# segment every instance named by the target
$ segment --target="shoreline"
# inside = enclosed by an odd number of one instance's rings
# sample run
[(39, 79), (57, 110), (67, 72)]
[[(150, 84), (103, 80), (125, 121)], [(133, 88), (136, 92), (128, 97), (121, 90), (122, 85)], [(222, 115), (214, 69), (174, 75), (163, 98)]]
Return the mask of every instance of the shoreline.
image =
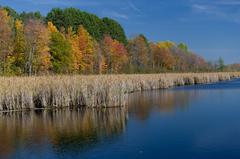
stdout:
[(165, 89), (179, 86), (214, 83), (216, 82), (225, 81), (240, 77), (240, 72), (227, 72), (223, 73), (174, 73), (150, 74), (118, 75), (91, 75), (87, 76), (79, 75), (65, 75), (30, 77), (0, 77), (0, 113), (6, 112), (30, 110), (69, 108), (79, 108), (83, 107), (94, 108), (101, 108), (122, 107), (127, 105), (128, 98), (128, 94), (140, 91), (151, 90)]

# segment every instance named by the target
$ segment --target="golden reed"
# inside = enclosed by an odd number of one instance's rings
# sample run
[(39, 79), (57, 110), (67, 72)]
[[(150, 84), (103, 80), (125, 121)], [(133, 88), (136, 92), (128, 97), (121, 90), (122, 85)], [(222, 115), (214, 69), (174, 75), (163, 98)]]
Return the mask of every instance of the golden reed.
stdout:
[(228, 73), (182, 73), (152, 74), (130, 75), (92, 75), (88, 76), (76, 75), (69, 76), (69, 75), (56, 76), (20, 77), (0, 77), (0, 111), (47, 108), (78, 107), (84, 106), (91, 107), (111, 107), (126, 106), (128, 99), (128, 94), (133, 92), (146, 90), (163, 89), (177, 86), (199, 84), (211, 83), (240, 77), (240, 72), (230, 72)]

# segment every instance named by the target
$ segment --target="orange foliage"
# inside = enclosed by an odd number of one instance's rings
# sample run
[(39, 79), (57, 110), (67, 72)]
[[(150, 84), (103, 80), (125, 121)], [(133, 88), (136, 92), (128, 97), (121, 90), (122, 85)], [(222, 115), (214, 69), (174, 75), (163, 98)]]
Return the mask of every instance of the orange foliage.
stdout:
[(118, 73), (123, 67), (127, 62), (128, 60), (127, 54), (128, 54), (126, 49), (124, 45), (116, 40), (114, 40), (109, 36), (105, 36), (103, 41), (104, 45), (104, 51), (105, 53), (107, 66), (110, 73)]
[(80, 49), (80, 46), (79, 39), (78, 35), (74, 34), (73, 29), (72, 31), (72, 27), (69, 27), (67, 31), (67, 35), (66, 36), (71, 45), (72, 49), (73, 63), (73, 70), (78, 71), (76, 72), (80, 72), (83, 67), (82, 60), (83, 59), (82, 52)]
[(94, 56), (94, 41), (93, 39), (87, 31), (81, 24), (78, 29), (78, 35), (79, 49), (82, 55), (82, 63), (80, 64), (82, 67), (81, 71), (85, 72), (83, 73), (89, 72), (93, 72)]
[(173, 69), (176, 62), (174, 57), (170, 49), (174, 46), (174, 44), (169, 42), (164, 42), (166, 43), (158, 43), (157, 46), (156, 50), (153, 55), (154, 59), (155, 61), (156, 59), (155, 63), (157, 63), (157, 65), (161, 67), (169, 70)]

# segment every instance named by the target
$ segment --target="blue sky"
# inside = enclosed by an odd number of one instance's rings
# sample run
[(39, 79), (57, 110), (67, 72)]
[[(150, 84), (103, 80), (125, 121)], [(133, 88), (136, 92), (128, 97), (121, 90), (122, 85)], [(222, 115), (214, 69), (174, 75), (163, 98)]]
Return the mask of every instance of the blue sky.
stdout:
[(13, 8), (19, 12), (24, 11), (41, 11), (44, 15), (54, 7), (58, 7), (62, 8), (69, 7), (74, 7), (94, 13), (101, 17), (108, 16), (117, 20), (123, 25), (129, 38), (140, 33), (145, 34), (149, 40), (153, 41), (166, 40), (171, 40), (177, 42), (184, 42), (189, 45), (190, 49), (209, 60), (217, 60), (220, 56), (224, 58), (226, 63), (240, 63), (240, 0), (0, 0), (0, 5), (7, 5)]

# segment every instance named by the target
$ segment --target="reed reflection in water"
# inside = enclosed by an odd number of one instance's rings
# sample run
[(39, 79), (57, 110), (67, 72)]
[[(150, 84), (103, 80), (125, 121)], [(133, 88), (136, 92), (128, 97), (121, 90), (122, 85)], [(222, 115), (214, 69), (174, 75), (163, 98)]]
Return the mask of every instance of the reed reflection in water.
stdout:
[[(125, 154), (132, 153), (131, 147), (128, 147), (129, 144), (133, 146), (139, 140), (129, 143), (132, 139), (134, 140), (133, 136), (139, 136), (135, 130), (136, 128), (131, 119), (136, 118), (140, 120), (151, 120), (152, 113), (171, 113), (177, 111), (185, 111), (197, 101), (214, 92), (208, 90), (200, 91), (202, 90), (170, 89), (169, 90), (138, 92), (131, 94), (128, 103), (128, 107), (124, 108), (92, 109), (84, 109), (68, 110), (70, 109), (35, 111), (22, 112), (0, 113), (0, 158), (78, 158), (82, 158), (91, 156), (93, 158), (102, 155), (111, 156), (115, 153), (124, 154), (123, 152), (129, 152)], [(162, 118), (158, 118), (157, 123), (162, 122)]]
[(38, 157), (42, 155), (43, 158), (50, 155), (55, 155), (54, 158), (57, 158), (58, 155), (62, 155), (66, 153), (81, 153), (81, 151), (85, 151), (92, 148), (98, 144), (98, 143), (105, 142), (105, 139), (112, 140), (122, 134), (125, 129), (127, 118), (127, 114), (125, 108), (117, 108), (113, 109), (91, 110), (88, 109), (70, 110), (55, 110), (51, 111), (47, 110), (43, 111), (16, 112), (6, 113), (2, 113), (0, 116), (0, 158), (25, 158), (26, 156), (34, 158)]

